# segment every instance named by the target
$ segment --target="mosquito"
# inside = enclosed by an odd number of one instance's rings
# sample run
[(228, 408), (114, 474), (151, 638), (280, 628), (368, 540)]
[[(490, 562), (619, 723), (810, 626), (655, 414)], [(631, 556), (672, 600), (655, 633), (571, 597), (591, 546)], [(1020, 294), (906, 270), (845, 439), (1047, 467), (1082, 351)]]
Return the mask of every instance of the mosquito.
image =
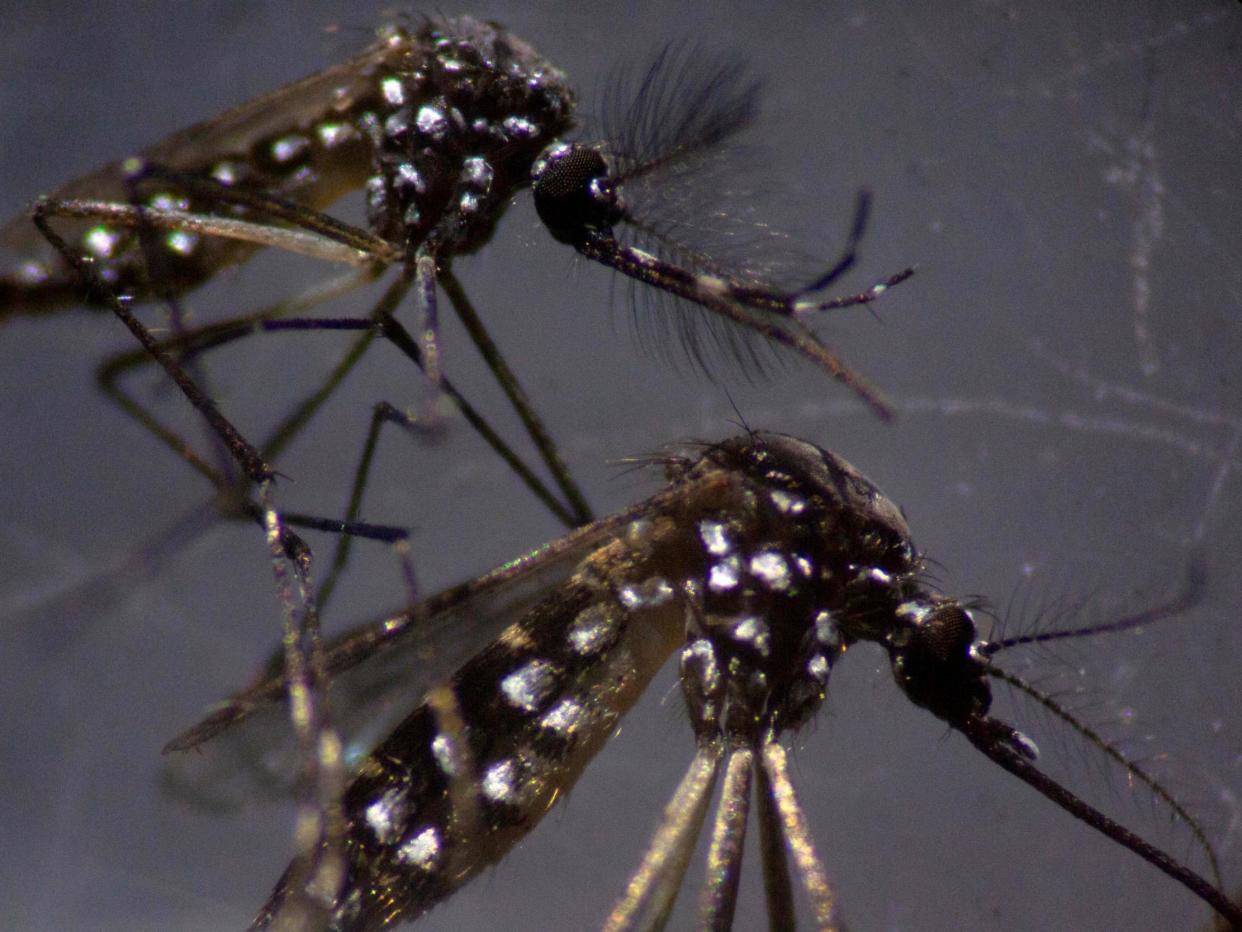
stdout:
[[(1210, 905), (1231, 927), (1242, 929), (1242, 912), (1222, 891), (1216, 856), (1202, 826), (1156, 778), (1050, 694), (998, 663), (998, 657), (1027, 646), (1120, 632), (1176, 615), (1197, 600), (1203, 584), (1193, 567), (1184, 590), (1166, 604), (1114, 622), (996, 639), (981, 637), (969, 605), (935, 588), (900, 509), (843, 458), (780, 433), (751, 432), (720, 443), (687, 447), (648, 461), (665, 469), (671, 484), (654, 496), (430, 600), (419, 612), (404, 611), (343, 636), (325, 651), (335, 705), (344, 711), (361, 696), (386, 698), (357, 719), (365, 733), (346, 755), (359, 760), (342, 797), (345, 872), (337, 889), (309, 886), (294, 868), (282, 877), (252, 927), (375, 930), (420, 917), (507, 854), (572, 787), (664, 663), (675, 654), (696, 752), (633, 875), (602, 926), (611, 931), (664, 927), (720, 785), (696, 922), (700, 928), (730, 929), (736, 907), (750, 805), (755, 803), (768, 918), (772, 928), (792, 928), (796, 920), (792, 876), (800, 883), (817, 929), (842, 929), (848, 910), (837, 898), (791, 775), (783, 739), (807, 725), (824, 702), (832, 669), (853, 644), (871, 641), (886, 650), (897, 687), (992, 761), (1086, 825), (1137, 855)], [(1015, 727), (990, 714), (993, 681), (1005, 684), (1081, 736), (1187, 830), (1208, 864), (1208, 880), (1097, 809), (1040, 770), (1038, 747)], [(169, 751), (227, 746), (266, 719), (285, 690), (283, 677), (275, 676), (242, 693), (169, 744)], [(404, 705), (427, 638), (466, 636), (491, 634), (492, 642), (443, 679), (429, 683), (419, 705)], [(305, 859), (334, 855), (321, 847)]]
[[(714, 258), (683, 238), (689, 218), (672, 218), (637, 197), (652, 178), (686, 173), (738, 135), (755, 116), (761, 86), (736, 58), (701, 54), (683, 45), (668, 46), (610, 107), (618, 114), (612, 139), (594, 144), (566, 140), (576, 121), (576, 99), (565, 74), (502, 26), (463, 17), (384, 27), (378, 41), (349, 60), (174, 134), (132, 158), (113, 163), (64, 186), (34, 205), (38, 226), (19, 216), (0, 229), (0, 245), (15, 257), (8, 272), (0, 271), (0, 317), (44, 313), (82, 300), (81, 271), (35, 229), (51, 219), (72, 231), (63, 240), (97, 268), (99, 282), (129, 303), (161, 298), (167, 303), (268, 246), (351, 267), (353, 273), (272, 308), (204, 325), (189, 325), (173, 313), (173, 335), (157, 345), (180, 360), (191, 359), (257, 332), (344, 331), (358, 334), (327, 380), (255, 447), (274, 458), (300, 431), (377, 337), (393, 343), (462, 414), (551, 511), (570, 527), (590, 520), (590, 509), (537, 413), (452, 271), (452, 259), (484, 247), (513, 195), (530, 186), (538, 214), (553, 237), (581, 254), (723, 322), (727, 346), (738, 328), (808, 359), (847, 386), (883, 420), (892, 416), (888, 404), (812, 332), (805, 321), (824, 311), (868, 303), (913, 273), (909, 268), (858, 294), (824, 300), (816, 296), (853, 267), (870, 200), (861, 194), (842, 256), (803, 287), (782, 290), (745, 262)], [(441, 287), (525, 427), (556, 485), (555, 491), (518, 458), (444, 374), (437, 289)], [(150, 355), (139, 351), (114, 358), (100, 370), (107, 393), (220, 488), (228, 478), (118, 387), (118, 378)], [(370, 313), (356, 317), (306, 317), (307, 309), (378, 278), (393, 266), (398, 272)], [(367, 228), (346, 224), (321, 212), (344, 194), (360, 188), (365, 192)], [(430, 422), (385, 402), (376, 408), (366, 446), (391, 422), (415, 431)], [(363, 455), (347, 521), (356, 519), (370, 458)], [(403, 324), (397, 313), (412, 291), (415, 319)], [(106, 303), (95, 287), (92, 302)]]
[[(32, 207), (33, 226), (15, 220), (0, 232), (3, 245), (20, 256), (15, 271), (0, 282), (0, 305), (7, 315), (53, 310), (82, 294), (113, 312), (141, 347), (104, 365), (104, 385), (126, 410), (213, 483), (231, 510), (259, 524), (265, 533), (284, 617), (285, 681), (299, 742), (305, 797), (298, 835), (317, 834), (329, 856), (305, 867), (306, 884), (330, 887), (340, 864), (331, 863), (344, 829), (337, 818), (343, 768), (322, 694), (327, 684), (317, 620), (325, 596), (315, 588), (311, 551), (293, 527), (339, 533), (336, 571), (352, 536), (389, 541), (402, 557), (409, 605), (419, 602), (404, 530), (357, 521), (374, 443), (386, 422), (417, 430), (419, 421), (386, 402), (376, 406), (344, 520), (289, 514), (276, 507), (274, 458), (306, 424), (378, 336), (388, 341), (424, 373), (427, 384), (449, 398), (559, 518), (572, 527), (590, 521), (590, 508), (450, 269), (454, 257), (483, 247), (513, 194), (530, 185), (536, 209), (553, 236), (577, 252), (811, 360), (850, 388), (877, 414), (888, 417), (888, 405), (817, 338), (805, 321), (817, 312), (869, 303), (912, 273), (908, 269), (859, 294), (823, 300), (816, 296), (852, 266), (870, 203), (860, 195), (844, 254), (804, 287), (781, 291), (748, 268), (737, 270), (677, 240), (665, 217), (647, 223), (631, 209), (625, 191), (659, 172), (683, 170), (739, 133), (753, 117), (760, 88), (733, 59), (714, 59), (700, 70), (686, 49), (672, 46), (643, 74), (627, 117), (641, 132), (613, 147), (568, 142), (576, 101), (563, 73), (502, 27), (464, 17), (385, 29), (378, 42), (349, 61), (174, 135), (139, 154), (72, 182)], [(353, 331), (357, 338), (319, 388), (289, 414), (265, 442), (253, 444), (218, 406), (196, 365), (202, 354), (259, 331)], [(269, 245), (348, 266), (352, 274), (271, 309), (199, 326), (190, 325), (180, 305), (182, 294)], [(554, 493), (520, 462), (445, 377), (438, 331), (437, 289), (442, 287), (530, 434), (560, 492)], [(145, 358), (156, 361), (206, 422), (220, 449), (218, 465), (117, 387), (117, 376)], [(398, 270), (369, 314), (348, 319), (298, 316), (324, 299), (378, 280), (393, 265)], [(363, 189), (369, 228), (350, 226), (322, 213), (340, 194)], [(159, 339), (131, 308), (154, 299), (168, 307), (172, 336)], [(397, 310), (412, 292), (416, 314), (412, 328), (398, 321)]]

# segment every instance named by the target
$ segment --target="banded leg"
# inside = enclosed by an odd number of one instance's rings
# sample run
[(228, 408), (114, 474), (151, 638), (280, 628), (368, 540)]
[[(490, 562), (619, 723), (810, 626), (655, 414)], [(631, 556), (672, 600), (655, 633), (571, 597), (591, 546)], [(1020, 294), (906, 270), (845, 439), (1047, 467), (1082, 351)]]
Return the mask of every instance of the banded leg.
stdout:
[[(155, 359), (205, 420), (251, 483), (259, 489), (259, 506), (283, 619), (286, 687), (292, 724), (303, 754), (304, 778), (297, 823), (297, 875), (305, 881), (299, 885), (317, 916), (320, 904), (333, 901), (345, 875), (341, 847), (344, 831), (339, 801), (344, 782), (340, 740), (332, 725), (326, 705), (327, 677), (312, 579), (310, 550), (284, 523), (271, 498), (275, 473), (260, 454), (219, 410), (172, 355), (161, 348), (157, 340), (100, 278), (93, 266), (75, 253), (51, 227), (46, 216), (36, 208), (33, 219), (43, 235), (93, 292)], [(290, 566), (297, 580), (297, 597), (289, 581)]]
[[(311, 571), (311, 552), (298, 540), (291, 545), (291, 534), (281, 525), (281, 517), (271, 503), (271, 482), (260, 487), (266, 532), (282, 609), (284, 668), (290, 713), (303, 771), (297, 807), (294, 838), (296, 850), (291, 888), (298, 892), (275, 919), (273, 929), (291, 932), (323, 927), (345, 879), (347, 869), (344, 853), (346, 828), (339, 802), (345, 786), (345, 768), (340, 737), (333, 727), (327, 702), (328, 676), (318, 621), (318, 613)], [(295, 598), (286, 565), (292, 568), (297, 590)]]

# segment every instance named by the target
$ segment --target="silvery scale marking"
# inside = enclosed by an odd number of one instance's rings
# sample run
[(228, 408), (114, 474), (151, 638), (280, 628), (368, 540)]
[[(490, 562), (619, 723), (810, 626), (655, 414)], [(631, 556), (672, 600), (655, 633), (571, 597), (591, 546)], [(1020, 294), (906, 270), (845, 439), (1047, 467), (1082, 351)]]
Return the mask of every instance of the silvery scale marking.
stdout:
[[(158, 345), (175, 352), (210, 350), (261, 330), (360, 330), (357, 348), (346, 354), (324, 387), (338, 382), (377, 335), (389, 340), (418, 366), (566, 525), (589, 521), (589, 509), (533, 409), (451, 271), (453, 257), (481, 249), (516, 192), (530, 185), (538, 214), (553, 237), (581, 254), (707, 313), (726, 328), (756, 333), (763, 340), (801, 355), (846, 385), (880, 418), (892, 416), (887, 403), (823, 344), (804, 322), (818, 312), (869, 302), (912, 273), (908, 269), (859, 294), (823, 300), (815, 296), (851, 268), (867, 215), (867, 198), (861, 196), (843, 255), (805, 287), (785, 290), (675, 240), (665, 218), (636, 215), (626, 198), (627, 186), (692, 168), (743, 130), (755, 115), (760, 87), (736, 58), (697, 57), (685, 48), (668, 47), (637, 83), (628, 116), (639, 127), (621, 140), (589, 144), (563, 141), (575, 123), (575, 98), (564, 73), (500, 26), (463, 17), (383, 30), (379, 41), (352, 59), (175, 134), (129, 159), (108, 165), (53, 192), (34, 208), (81, 257), (70, 263), (24, 215), (0, 228), (8, 268), (0, 267), (0, 317), (47, 313), (87, 298), (99, 303), (173, 298), (269, 245), (357, 268), (355, 273), (275, 308), (194, 327), (174, 319), (173, 337)], [(437, 283), (441, 285), (523, 422), (560, 489), (556, 495), (512, 453), (444, 376), (439, 338)], [(401, 271), (370, 313), (351, 318), (273, 320), (295, 308), (300, 312), (373, 280), (394, 264)], [(344, 194), (364, 190), (369, 228), (352, 227), (321, 213)], [(325, 399), (311, 398), (285, 422), (298, 430)], [(396, 314), (412, 291), (413, 327)], [(262, 449), (281, 448), (291, 439), (280, 431)], [(678, 96), (652, 90), (678, 81)], [(84, 290), (83, 263), (95, 281)]]
[[(728, 928), (735, 908), (753, 783), (769, 917), (774, 927), (788, 927), (796, 915), (788, 861), (810, 904), (814, 928), (841, 929), (849, 908), (838, 903), (796, 792), (781, 739), (806, 725), (825, 699), (831, 670), (854, 643), (869, 640), (886, 650), (897, 685), (910, 701), (935, 715), (993, 761), (1078, 818), (1145, 859), (1239, 924), (1242, 916), (1219, 891), (1215, 854), (1194, 818), (1152, 776), (1036, 687), (997, 664), (993, 657), (1022, 644), (1122, 631), (1185, 610), (1186, 598), (1116, 623), (995, 641), (980, 637), (968, 607), (934, 589), (899, 508), (840, 457), (789, 436), (759, 432), (661, 459), (671, 484), (655, 496), (428, 602), (345, 635), (327, 651), (338, 695), (377, 694), (376, 678), (400, 679), (403, 663), (416, 672), (418, 635), (488, 618), (499, 633), (385, 734), (375, 737), (344, 793), (346, 881), (328, 905), (328, 927), (341, 930), (374, 930), (420, 916), (508, 853), (570, 789), (669, 656), (679, 655), (681, 687), (695, 738), (696, 754), (640, 864), (603, 927), (612, 930), (658, 927), (668, 916), (704, 824), (714, 789), (724, 773), (699, 909), (701, 928)], [(1096, 810), (1039, 771), (1035, 743), (990, 713), (992, 679), (1000, 679), (1079, 732), (1189, 831), (1212, 869), (1209, 882)], [(243, 693), (177, 740), (176, 748), (225, 751), (271, 712), (284, 687), (279, 676)], [(266, 929), (303, 914), (307, 898), (285, 875), (255, 923)]]

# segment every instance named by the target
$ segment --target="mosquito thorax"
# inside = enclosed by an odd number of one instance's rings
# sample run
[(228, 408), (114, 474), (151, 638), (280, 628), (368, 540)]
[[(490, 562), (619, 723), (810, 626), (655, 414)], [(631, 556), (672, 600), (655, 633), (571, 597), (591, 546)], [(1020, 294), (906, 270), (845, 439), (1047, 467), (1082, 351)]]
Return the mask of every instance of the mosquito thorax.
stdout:
[[(427, 26), (411, 49), (430, 49), (430, 54), (411, 54), (408, 67), (378, 77), (380, 106), (359, 118), (372, 144), (375, 171), (366, 184), (368, 218), (375, 231), (390, 239), (420, 244), (430, 235), (449, 241), (454, 251), (469, 251), (485, 243), (513, 192), (528, 183), (532, 164), (550, 142), (573, 125), (574, 97), (564, 74), (529, 46), (499, 26), (465, 17)], [(441, 228), (446, 216), (454, 220), (449, 229)]]
[(968, 610), (955, 600), (938, 599), (926, 600), (916, 599), (899, 605), (895, 613), (895, 625), (885, 643), (889, 653), (895, 679), (910, 700), (951, 724), (986, 714), (991, 705), (991, 691), (984, 671), (985, 665), (975, 624)]
[(534, 202), (538, 215), (555, 240), (572, 245), (579, 243), (588, 232), (608, 231), (622, 219), (623, 213), (620, 198), (606, 159), (597, 149), (579, 144), (558, 143), (545, 150), (536, 161), (531, 172)]
[(691, 589), (700, 608), (688, 620), (685, 646), (681, 654), (682, 687), (693, 724), (700, 736), (721, 734), (753, 740), (804, 724), (823, 701), (832, 664), (853, 640), (881, 636), (870, 628), (872, 618), (891, 617), (919, 563), (899, 509), (843, 459), (807, 443), (777, 434), (754, 433), (713, 446), (684, 476), (688, 483), (716, 469), (734, 478), (733, 507), (698, 519), (697, 534), (704, 558), (702, 578)]

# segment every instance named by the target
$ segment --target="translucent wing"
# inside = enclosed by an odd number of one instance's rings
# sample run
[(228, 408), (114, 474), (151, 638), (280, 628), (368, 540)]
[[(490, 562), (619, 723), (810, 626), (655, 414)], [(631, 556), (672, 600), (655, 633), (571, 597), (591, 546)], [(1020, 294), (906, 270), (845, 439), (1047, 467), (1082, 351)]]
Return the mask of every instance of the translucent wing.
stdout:
[[(443, 680), (572, 571), (582, 558), (616, 533), (635, 516), (632, 509), (601, 520), (480, 577), (430, 598), (415, 612), (406, 610), (350, 630), (327, 646), (327, 661), (332, 678), (331, 699), (333, 720), (341, 734), (349, 765), (354, 766), (418, 704), (430, 687)], [(165, 752), (174, 752), (165, 771), (165, 785), (176, 795), (205, 808), (236, 809), (257, 800), (290, 794), (297, 771), (297, 751), (290, 731), (282, 676), (275, 672), (233, 697), (167, 744)]]
[[(353, 109), (361, 97), (373, 90), (375, 70), (397, 60), (407, 50), (399, 44), (382, 41), (372, 45), (349, 60), (244, 103), (224, 113), (185, 128), (135, 154), (143, 160), (185, 173), (204, 173), (231, 160), (250, 157), (254, 150), (297, 126), (309, 131), (322, 123), (330, 112)], [(65, 184), (48, 195), (55, 200), (127, 201), (122, 158)], [(316, 173), (313, 183), (299, 191), (302, 204), (322, 208), (351, 188), (362, 184), (371, 167), (365, 157), (335, 160), (331, 174)], [(0, 227), (0, 247), (29, 256), (44, 255), (49, 247), (23, 212)]]

